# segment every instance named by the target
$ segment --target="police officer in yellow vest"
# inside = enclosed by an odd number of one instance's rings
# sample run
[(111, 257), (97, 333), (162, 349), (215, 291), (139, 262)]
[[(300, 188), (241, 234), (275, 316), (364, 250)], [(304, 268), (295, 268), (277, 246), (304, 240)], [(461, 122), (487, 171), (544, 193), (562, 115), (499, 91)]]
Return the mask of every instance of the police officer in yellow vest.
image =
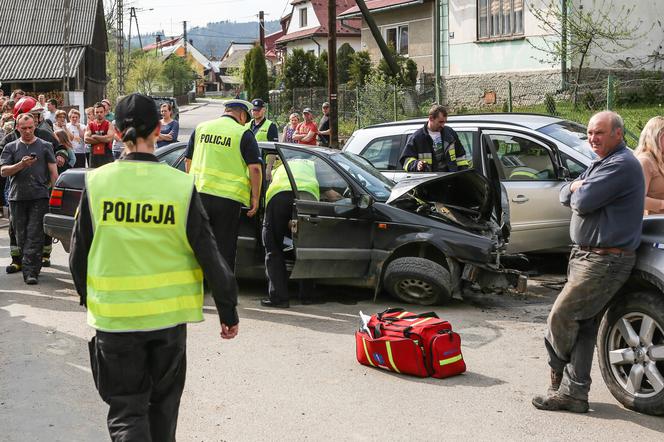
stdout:
[(265, 118), (266, 110), (264, 100), (257, 98), (251, 101), (252, 107), (251, 112), (253, 119), (245, 126), (251, 130), (258, 142), (265, 141), (270, 141), (279, 142), (279, 132), (275, 123)]
[(155, 142), (160, 130), (159, 115), (154, 101), (146, 95), (133, 94), (121, 99), (116, 108), (116, 124), (130, 153), (123, 159), (88, 172), (74, 228), (69, 266), (82, 304), (86, 306), (88, 323), (97, 330), (89, 346), (94, 380), (101, 397), (110, 407), (107, 421), (111, 439), (115, 441), (174, 441), (180, 400), (184, 388), (186, 368), (186, 324), (203, 321), (203, 277), (208, 281), (219, 315), (222, 339), (232, 339), (238, 334), (237, 287), (231, 271), (217, 250), (211, 229), (192, 177), (158, 161), (153, 154)]
[(258, 211), (262, 180), (262, 162), (259, 149), (253, 133), (246, 128), (250, 103), (236, 99), (226, 101), (224, 115), (217, 119), (200, 123), (191, 136), (188, 149), (185, 155), (187, 172), (194, 176), (196, 186), (208, 215), (219, 250), (231, 269), (234, 269), (239, 224), (242, 205), (249, 208), (247, 215), (252, 218)]
[[(284, 238), (290, 236), (289, 222), (292, 216), (294, 197), (292, 188), (284, 166), (280, 165), (273, 171), (273, 179), (266, 192), (266, 207), (262, 235), (266, 253), (265, 259), (266, 273), (269, 281), (268, 292), (269, 298), (261, 300), (261, 306), (285, 308), (290, 307), (288, 288), (288, 276), (283, 248)], [(288, 163), (301, 199), (311, 199), (317, 202), (320, 198), (320, 192), (314, 162), (306, 159), (291, 159)], [(306, 280), (300, 283), (300, 293), (303, 303), (312, 299), (313, 291), (313, 284), (308, 284)]]

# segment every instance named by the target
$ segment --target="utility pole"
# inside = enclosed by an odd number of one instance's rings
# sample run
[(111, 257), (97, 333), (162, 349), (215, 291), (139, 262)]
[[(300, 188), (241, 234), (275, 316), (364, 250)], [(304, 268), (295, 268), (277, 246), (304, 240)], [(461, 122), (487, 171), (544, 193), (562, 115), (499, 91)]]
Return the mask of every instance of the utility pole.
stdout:
[(116, 59), (117, 77), (117, 91), (119, 96), (124, 94), (124, 78), (125, 74), (124, 63), (123, 20), (123, 0), (117, 0), (117, 17), (116, 24), (117, 28), (116, 32), (116, 53), (117, 61)]
[(259, 39), (260, 45), (263, 50), (264, 53), (265, 51), (265, 39), (264, 18), (264, 11), (260, 10), (262, 11), (259, 11)]
[(64, 0), (64, 40), (63, 49), (64, 53), (63, 60), (63, 85), (64, 105), (69, 106), (69, 73), (70, 67), (69, 54), (69, 50), (71, 26), (70, 22), (71, 14), (71, 0)]
[(399, 68), (394, 58), (388, 48), (364, 0), (356, 0), (356, 3), (369, 27), (372, 35), (378, 46), (384, 59), (385, 59), (392, 74), (396, 77), (399, 75)]
[(328, 41), (328, 78), (329, 114), (329, 126), (330, 130), (329, 139), (330, 140), (329, 147), (337, 149), (339, 145), (338, 134), (338, 125), (337, 72), (337, 57), (336, 6), (336, 0), (328, 0), (328, 30), (329, 34)]
[(184, 52), (186, 58), (187, 52), (187, 42), (188, 44), (187, 35), (187, 21), (183, 21), (183, 32), (184, 48)]

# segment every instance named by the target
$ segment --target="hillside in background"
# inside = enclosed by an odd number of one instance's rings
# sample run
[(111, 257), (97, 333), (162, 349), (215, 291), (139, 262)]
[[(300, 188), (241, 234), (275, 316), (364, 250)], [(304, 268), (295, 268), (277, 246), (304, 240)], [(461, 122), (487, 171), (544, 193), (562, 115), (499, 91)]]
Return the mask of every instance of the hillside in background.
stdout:
[[(251, 42), (259, 39), (259, 26), (258, 22), (235, 22), (223, 21), (221, 22), (209, 23), (204, 27), (195, 27), (188, 30), (188, 39), (193, 41), (194, 46), (205, 55), (210, 57), (211, 55), (218, 58), (222, 56), (232, 41), (239, 42)], [(275, 32), (281, 29), (278, 19), (274, 21), (265, 21), (265, 35)], [(154, 42), (156, 33), (153, 33), (141, 36), (143, 46)], [(132, 47), (137, 48), (139, 44), (138, 37), (132, 37)], [(170, 38), (175, 36), (167, 36), (164, 38)]]

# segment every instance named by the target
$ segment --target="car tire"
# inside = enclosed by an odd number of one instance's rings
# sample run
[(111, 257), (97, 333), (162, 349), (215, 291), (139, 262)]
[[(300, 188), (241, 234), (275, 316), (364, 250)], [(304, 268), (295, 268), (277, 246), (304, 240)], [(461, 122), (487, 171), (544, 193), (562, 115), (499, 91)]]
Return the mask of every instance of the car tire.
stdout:
[(396, 259), (388, 264), (383, 279), (385, 289), (393, 296), (407, 303), (423, 305), (433, 305), (448, 301), (451, 297), (452, 288), (450, 274), (442, 265), (427, 259), (416, 257), (405, 257)]
[[(651, 415), (664, 415), (664, 355), (664, 294), (656, 291), (642, 291), (625, 294), (610, 307), (601, 321), (597, 343), (600, 367), (603, 379), (613, 396), (628, 409)], [(657, 347), (657, 355), (652, 353), (654, 347)], [(654, 386), (650, 379), (656, 381)], [(625, 339), (631, 334), (632, 338)]]

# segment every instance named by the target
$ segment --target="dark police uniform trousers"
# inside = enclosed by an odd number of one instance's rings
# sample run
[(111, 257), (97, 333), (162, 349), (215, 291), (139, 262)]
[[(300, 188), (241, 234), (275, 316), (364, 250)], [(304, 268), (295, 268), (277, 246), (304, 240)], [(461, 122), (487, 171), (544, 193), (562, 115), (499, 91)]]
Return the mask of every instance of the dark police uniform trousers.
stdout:
[[(270, 300), (276, 303), (289, 301), (288, 284), (288, 273), (283, 248), (284, 238), (291, 236), (289, 224), (292, 215), (294, 199), (292, 192), (285, 191), (278, 193), (271, 198), (266, 208), (265, 213), (262, 232), (262, 237), (265, 250), (265, 260), (266, 274), (268, 278), (268, 292)], [(319, 300), (314, 293), (314, 281), (305, 279), (299, 281), (299, 295), (301, 299)]]
[(209, 221), (221, 255), (225, 260), (229, 267), (234, 273), (240, 219), (242, 204), (236, 201), (226, 198), (200, 193), (201, 200), (209, 218)]
[(114, 333), (97, 331), (96, 336), (89, 344), (90, 356), (94, 380), (101, 397), (110, 406), (107, 421), (110, 436), (113, 441), (174, 441), (180, 400), (185, 385), (186, 371), (186, 325), (182, 324), (175, 327), (155, 331), (141, 332), (124, 332)]

